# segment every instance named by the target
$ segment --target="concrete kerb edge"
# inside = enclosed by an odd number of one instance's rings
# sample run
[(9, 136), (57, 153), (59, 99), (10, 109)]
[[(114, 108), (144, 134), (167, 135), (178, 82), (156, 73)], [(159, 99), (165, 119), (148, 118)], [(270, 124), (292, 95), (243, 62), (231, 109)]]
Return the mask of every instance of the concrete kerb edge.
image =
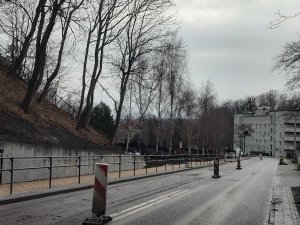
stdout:
[[(80, 187), (61, 189), (63, 190), (49, 191), (44, 193), (32, 194), (33, 195), (19, 196), (0, 200), (0, 205), (4, 205), (16, 203), (25, 201), (38, 199), (41, 198), (48, 197), (56, 195), (69, 193), (90, 189), (94, 187), (94, 185), (86, 185), (84, 186), (80, 186)], [(108, 185), (118, 184), (121, 183), (133, 181), (148, 178), (172, 174), (186, 171), (190, 170), (194, 170), (203, 168), (212, 167), (213, 165), (212, 163), (211, 165), (207, 165), (199, 167), (191, 168), (185, 168), (181, 170), (174, 171), (170, 171), (161, 173), (147, 175), (121, 179), (108, 182)], [(234, 163), (234, 161), (232, 162), (226, 162), (229, 163)], [(222, 165), (226, 163), (224, 163), (219, 164)]]
[(18, 196), (14, 198), (14, 197), (1, 200), (0, 201), (0, 205), (4, 205), (9, 204), (21, 202), (31, 200), (47, 197), (53, 196), (56, 195), (69, 193), (79, 191), (88, 189), (93, 188), (93, 185), (86, 185), (81, 187), (69, 188), (60, 190), (52, 191), (47, 191), (49, 192), (35, 194), (23, 196)]

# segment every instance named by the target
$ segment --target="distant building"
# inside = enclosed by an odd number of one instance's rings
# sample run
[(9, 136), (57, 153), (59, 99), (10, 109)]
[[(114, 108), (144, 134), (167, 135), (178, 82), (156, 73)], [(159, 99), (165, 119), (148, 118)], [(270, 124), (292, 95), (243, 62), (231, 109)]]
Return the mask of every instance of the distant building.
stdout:
[[(289, 110), (283, 111), (270, 111), (267, 107), (263, 107), (252, 113), (235, 114), (234, 119), (234, 148), (240, 148), (247, 153), (258, 153), (260, 152), (274, 156), (280, 156), (280, 155), (291, 158), (294, 158), (294, 150), (296, 147), (296, 155), (300, 148), (300, 111)], [(249, 135), (244, 134), (245, 130), (249, 131)]]

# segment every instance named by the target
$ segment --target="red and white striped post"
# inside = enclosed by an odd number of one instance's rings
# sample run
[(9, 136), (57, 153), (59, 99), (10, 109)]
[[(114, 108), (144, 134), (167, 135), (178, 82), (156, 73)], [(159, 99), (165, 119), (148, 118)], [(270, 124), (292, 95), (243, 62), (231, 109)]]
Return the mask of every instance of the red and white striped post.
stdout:
[(93, 197), (92, 213), (97, 216), (99, 217), (103, 215), (105, 215), (106, 207), (107, 189), (108, 179), (107, 181), (108, 168), (108, 164), (104, 163), (96, 163), (95, 176), (94, 192)]

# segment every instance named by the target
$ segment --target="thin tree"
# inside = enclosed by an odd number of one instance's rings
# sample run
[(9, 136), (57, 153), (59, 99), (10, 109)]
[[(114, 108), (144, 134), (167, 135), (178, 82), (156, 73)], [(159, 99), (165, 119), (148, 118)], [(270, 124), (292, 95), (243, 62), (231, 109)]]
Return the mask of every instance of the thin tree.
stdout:
[[(91, 8), (95, 11), (91, 13), (95, 16), (90, 30), (93, 40), (88, 38), (87, 42), (86, 55), (88, 55), (91, 50), (90, 44), (93, 43), (92, 47), (94, 51), (93, 55), (93, 59), (91, 67), (91, 73), (88, 92), (86, 98), (85, 105), (78, 119), (77, 128), (82, 128), (86, 127), (89, 123), (93, 106), (95, 89), (103, 69), (103, 63), (105, 56), (105, 51), (106, 47), (114, 41), (120, 34), (123, 30), (124, 26), (120, 26), (121, 22), (125, 20), (128, 15), (124, 11), (127, 6), (131, 1), (121, 0), (102, 0), (98, 1), (91, 1)], [(84, 78), (86, 73), (84, 69), (83, 74)], [(83, 81), (83, 85), (84, 83), (87, 81)]]
[(169, 101), (169, 108), (168, 112), (169, 116), (169, 153), (172, 153), (173, 143), (173, 138), (175, 126), (175, 120), (178, 115), (180, 105), (178, 104), (179, 97), (182, 90), (183, 76), (186, 71), (186, 52), (182, 40), (178, 40), (178, 39), (175, 33), (167, 46), (166, 53), (167, 51), (167, 59), (166, 63), (167, 67), (167, 89)]
[(50, 86), (54, 79), (58, 76), (61, 66), (64, 49), (67, 38), (68, 32), (75, 12), (81, 7), (84, 2), (84, 0), (80, 0), (79, 2), (75, 1), (69, 1), (63, 11), (65, 15), (59, 19), (63, 20), (62, 21), (61, 26), (61, 34), (62, 36), (57, 60), (56, 65), (51, 75), (47, 78), (46, 83), (38, 99), (39, 104), (44, 98), (45, 98), (49, 91)]
[[(59, 13), (63, 4), (64, 4), (65, 0), (54, 0), (51, 8), (51, 12), (48, 23), (45, 24), (46, 13), (45, 6), (40, 10), (41, 16), (38, 28), (36, 42), (36, 52), (33, 72), (30, 80), (28, 84), (27, 91), (21, 106), (25, 112), (29, 113), (29, 107), (34, 95), (38, 88), (39, 84), (39, 80), (41, 80), (43, 76), (46, 59), (46, 54), (47, 46), (50, 36), (55, 25), (56, 20)], [(45, 30), (43, 25), (46, 25)]]
[(139, 69), (138, 63), (139, 59), (145, 55), (150, 53), (159, 46), (159, 40), (169, 34), (166, 25), (170, 21), (170, 17), (165, 17), (164, 14), (170, 6), (170, 0), (156, 0), (152, 1), (146, 0), (135, 0), (127, 7), (127, 14), (131, 15), (126, 22), (126, 27), (124, 31), (116, 40), (117, 57), (113, 57), (112, 67), (116, 68), (116, 73), (120, 82), (119, 87), (119, 101), (114, 100), (116, 113), (115, 125), (113, 135), (111, 139), (111, 143), (114, 143), (117, 132), (119, 127), (124, 100), (130, 78), (133, 80), (135, 79), (131, 78), (137, 74), (135, 72)]
[[(38, 24), (39, 18), (42, 20), (42, 18), (40, 18), (40, 16), (44, 10), (47, 0), (39, 0), (36, 7), (35, 12), (35, 13), (32, 19), (30, 19), (31, 24), (30, 25), (30, 29), (25, 38), (18, 56), (13, 63), (9, 72), (10, 75), (14, 75), (19, 76), (23, 63), (24, 60), (27, 54), (29, 47)], [(15, 4), (20, 7), (26, 12), (27, 11), (25, 7), (19, 2), (10, 0), (9, 3), (14, 4)], [(29, 12), (25, 14), (29, 15)]]

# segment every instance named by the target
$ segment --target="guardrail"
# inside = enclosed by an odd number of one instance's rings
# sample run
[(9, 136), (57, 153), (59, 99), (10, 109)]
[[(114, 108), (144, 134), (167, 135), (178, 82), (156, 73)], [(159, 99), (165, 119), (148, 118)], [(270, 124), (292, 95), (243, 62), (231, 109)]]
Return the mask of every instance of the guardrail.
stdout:
[[(173, 171), (176, 164), (180, 170), (182, 165), (185, 167), (196, 167), (201, 166), (201, 162), (209, 161), (217, 157), (223, 158), (224, 154), (199, 154), (161, 155), (123, 155), (113, 155), (85, 156), (67, 156), (63, 157), (59, 156), (43, 156), (21, 157), (0, 157), (0, 182), (2, 179), (2, 174), (6, 172), (10, 174), (10, 194), (13, 194), (14, 173), (18, 171), (49, 169), (49, 175), (47, 179), (49, 180), (49, 190), (52, 186), (53, 174), (53, 169), (66, 168), (77, 168), (78, 185), (81, 183), (82, 169), (85, 167), (95, 166), (95, 162), (106, 162), (117, 167), (118, 177), (121, 178), (123, 171), (133, 170), (133, 176), (136, 176), (136, 172), (143, 163), (143, 170), (144, 168), (147, 175), (150, 168), (155, 168), (155, 172), (158, 173), (158, 167), (164, 167), (164, 170), (167, 171), (167, 165), (171, 165)], [(34, 166), (16, 167), (15, 165), (18, 160), (40, 160), (39, 164), (44, 163), (44, 166)], [(74, 161), (74, 164), (60, 164), (59, 160), (63, 161), (64, 160)], [(88, 161), (92, 160), (94, 164), (84, 164), (83, 161)], [(5, 162), (8, 168), (3, 168), (4, 161), (9, 161), (9, 163)], [(107, 157), (111, 158), (113, 162), (108, 162)], [(130, 164), (130, 166), (123, 166), (126, 164)]]

